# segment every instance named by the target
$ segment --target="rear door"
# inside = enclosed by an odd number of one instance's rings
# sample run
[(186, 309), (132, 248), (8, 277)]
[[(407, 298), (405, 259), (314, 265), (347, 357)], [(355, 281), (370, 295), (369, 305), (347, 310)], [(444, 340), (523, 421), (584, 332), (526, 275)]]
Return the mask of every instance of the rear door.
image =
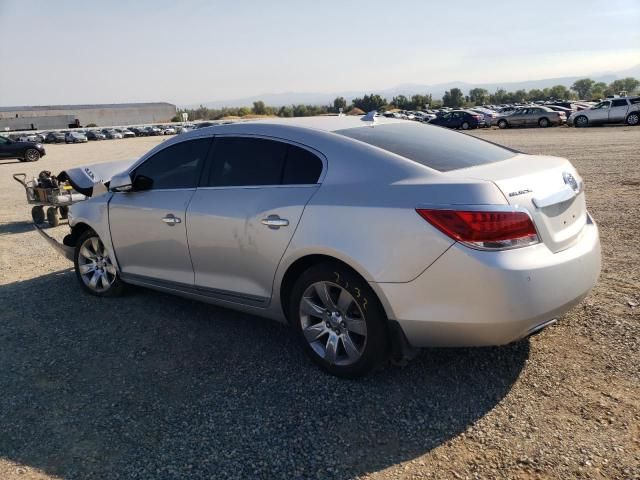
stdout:
[[(210, 137), (185, 141), (170, 146), (156, 153), (135, 169), (132, 175), (134, 182), (134, 191), (114, 193), (109, 203), (109, 221), (114, 250), (124, 276), (129, 275), (193, 286), (194, 276), (186, 235), (186, 210), (194, 193), (211, 141)], [(135, 185), (142, 183), (140, 179), (151, 183), (150, 188), (135, 190)]]
[(616, 123), (620, 123), (624, 122), (629, 109), (629, 105), (627, 99), (614, 99), (611, 103), (611, 107), (609, 110), (609, 122)]
[(320, 154), (306, 147), (271, 138), (248, 136), (218, 136), (214, 139), (212, 160), (189, 206), (187, 214), (187, 230), (196, 286), (212, 296), (229, 301), (261, 306), (269, 302), (276, 269), (295, 231), (305, 206), (319, 186), (326, 162)]

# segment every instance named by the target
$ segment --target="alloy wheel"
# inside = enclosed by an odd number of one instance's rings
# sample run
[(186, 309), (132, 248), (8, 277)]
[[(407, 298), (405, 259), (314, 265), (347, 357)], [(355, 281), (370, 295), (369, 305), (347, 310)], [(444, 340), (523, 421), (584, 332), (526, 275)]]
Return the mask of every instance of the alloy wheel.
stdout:
[(360, 359), (365, 349), (367, 338), (367, 329), (365, 317), (354, 297), (346, 289), (332, 282), (322, 281), (311, 284), (302, 295), (299, 308), (299, 313), (302, 330), (305, 339), (316, 354), (331, 365), (345, 366), (354, 364)]
[(37, 161), (40, 157), (40, 155), (38, 151), (34, 149), (28, 149), (26, 153), (26, 159), (31, 162), (33, 161)]
[(634, 126), (639, 124), (640, 122), (640, 115), (636, 113), (632, 113), (634, 114), (630, 114), (627, 119), (627, 123)]
[(96, 235), (86, 239), (81, 245), (78, 256), (78, 269), (81, 277), (85, 285), (90, 289), (96, 292), (105, 292), (111, 287), (116, 278), (116, 270), (110, 259), (108, 251), (100, 239)]

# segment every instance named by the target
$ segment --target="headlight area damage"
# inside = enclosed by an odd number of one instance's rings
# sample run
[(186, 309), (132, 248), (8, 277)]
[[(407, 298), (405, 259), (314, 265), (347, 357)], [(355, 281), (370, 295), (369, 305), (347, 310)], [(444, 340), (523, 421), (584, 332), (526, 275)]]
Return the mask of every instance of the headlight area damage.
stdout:
[[(73, 198), (81, 197), (81, 200), (75, 200), (66, 207), (69, 224), (73, 228), (73, 204), (108, 192), (109, 182), (113, 176), (127, 170), (135, 160), (125, 160), (84, 166), (63, 170), (56, 177), (60, 184), (66, 183), (72, 187), (73, 191), (81, 194)], [(74, 261), (74, 255), (75, 239), (73, 233), (65, 236), (62, 243), (47, 232), (39, 222), (34, 222), (34, 227), (51, 246), (70, 261)], [(53, 203), (44, 203), (40, 206), (56, 207)]]

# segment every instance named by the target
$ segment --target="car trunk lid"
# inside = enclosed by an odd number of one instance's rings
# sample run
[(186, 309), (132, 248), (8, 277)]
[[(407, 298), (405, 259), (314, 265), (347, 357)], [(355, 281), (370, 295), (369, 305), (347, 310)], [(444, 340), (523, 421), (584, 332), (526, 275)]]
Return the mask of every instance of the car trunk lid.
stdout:
[(568, 160), (556, 157), (519, 154), (510, 159), (479, 166), (448, 172), (448, 175), (486, 180), (493, 182), (501, 191), (510, 205), (523, 207), (530, 213), (540, 237), (551, 251), (558, 252), (571, 246), (578, 238), (587, 222), (587, 212), (583, 184), (582, 180)]

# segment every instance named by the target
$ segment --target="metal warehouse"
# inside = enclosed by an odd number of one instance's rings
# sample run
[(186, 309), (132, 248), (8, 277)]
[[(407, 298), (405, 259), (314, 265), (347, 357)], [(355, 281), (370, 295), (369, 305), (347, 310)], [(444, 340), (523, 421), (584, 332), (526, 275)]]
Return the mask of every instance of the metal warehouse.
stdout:
[(71, 126), (85, 126), (93, 123), (99, 126), (124, 125), (168, 122), (176, 113), (176, 106), (165, 102), (155, 103), (102, 104), (90, 105), (69, 105), (35, 106), (0, 107), (0, 130), (45, 129), (67, 128)]

